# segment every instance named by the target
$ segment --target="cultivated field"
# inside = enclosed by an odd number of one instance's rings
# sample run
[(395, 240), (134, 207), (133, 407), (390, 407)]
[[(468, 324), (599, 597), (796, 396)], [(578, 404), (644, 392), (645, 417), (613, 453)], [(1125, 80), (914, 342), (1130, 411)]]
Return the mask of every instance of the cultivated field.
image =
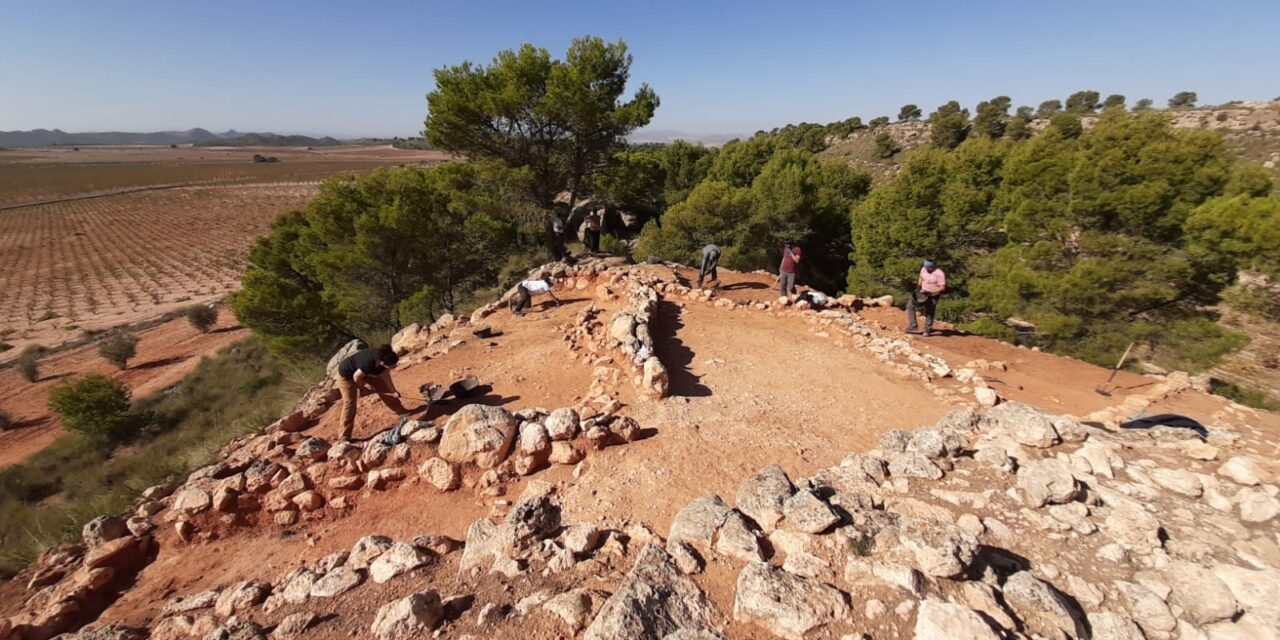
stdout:
[[(314, 151), (296, 148), (92, 147), (7, 150), (0, 153), (0, 340), (10, 345), (0, 361), (11, 359), (27, 344), (57, 345), (97, 330), (148, 319), (194, 302), (208, 302), (222, 297), (236, 286), (249, 247), (279, 213), (303, 206), (316, 191), (319, 180), (345, 172), (370, 170), (378, 166), (440, 162), (443, 154), (378, 147), (331, 147)], [(279, 157), (279, 163), (253, 163), (254, 153)]]

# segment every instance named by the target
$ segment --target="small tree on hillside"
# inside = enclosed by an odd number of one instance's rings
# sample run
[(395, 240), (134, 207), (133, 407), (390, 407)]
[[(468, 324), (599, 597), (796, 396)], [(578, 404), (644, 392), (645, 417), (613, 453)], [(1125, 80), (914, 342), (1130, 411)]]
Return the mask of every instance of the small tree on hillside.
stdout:
[(889, 118), (886, 116), (881, 116), (875, 118), (871, 120), (869, 124), (871, 128), (878, 128), (889, 124)]
[(218, 317), (218, 312), (216, 308), (209, 305), (192, 305), (185, 310), (185, 315), (189, 323), (201, 333), (207, 333), (216, 322)]
[(1143, 98), (1136, 101), (1133, 108), (1134, 111), (1142, 111), (1151, 109), (1153, 106), (1153, 100), (1149, 98)]
[(996, 139), (1002, 138), (1008, 125), (1009, 118), (1008, 113), (1012, 100), (1006, 96), (999, 96), (989, 101), (982, 101), (977, 106), (973, 126), (974, 131), (989, 138)]
[(970, 130), (968, 110), (961, 108), (958, 102), (953, 100), (941, 106), (929, 116), (929, 121), (932, 126), (932, 135), (931, 140), (934, 146), (945, 149), (953, 149), (966, 139)]
[(59, 414), (66, 429), (93, 438), (103, 440), (124, 440), (135, 434), (141, 420), (130, 412), (130, 391), (124, 383), (100, 374), (92, 374), (73, 382), (64, 382), (51, 390), (48, 402), (49, 409)]
[(1091, 90), (1077, 92), (1070, 95), (1066, 102), (1066, 112), (1082, 114), (1095, 112), (1099, 105), (1099, 92)]
[(901, 150), (892, 137), (887, 131), (882, 131), (876, 135), (875, 140), (876, 151), (878, 157), (886, 159), (891, 157)]
[(109, 337), (100, 344), (99, 353), (103, 358), (120, 369), (125, 369), (129, 360), (136, 355), (137, 337), (130, 334), (116, 334)]
[(1108, 109), (1118, 107), (1123, 109), (1126, 101), (1126, 96), (1119, 94), (1112, 94), (1107, 96), (1102, 105), (1104, 109)]
[(1194, 107), (1198, 99), (1197, 93), (1193, 91), (1182, 91), (1174, 95), (1168, 102), (1169, 107), (1175, 109), (1189, 108)]
[(28, 382), (35, 382), (39, 380), (39, 361), (44, 352), (43, 346), (35, 345), (30, 345), (23, 350), (19, 355), (16, 361), (16, 368), (22, 378)]
[(912, 121), (919, 120), (922, 115), (922, 111), (916, 104), (907, 104), (902, 106), (898, 115), (898, 121)]
[(1037, 117), (1042, 118), (1047, 118), (1062, 111), (1062, 101), (1055, 99), (1054, 99), (1041, 102), (1036, 113)]

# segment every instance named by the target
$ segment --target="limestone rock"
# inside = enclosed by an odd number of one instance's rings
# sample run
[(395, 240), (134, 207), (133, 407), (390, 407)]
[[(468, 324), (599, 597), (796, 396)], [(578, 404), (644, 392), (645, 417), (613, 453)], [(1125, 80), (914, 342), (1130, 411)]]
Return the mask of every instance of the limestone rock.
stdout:
[(714, 541), (715, 534), (732, 511), (718, 496), (703, 496), (693, 500), (674, 517), (667, 538), (673, 541), (685, 541), (702, 545), (705, 548), (710, 548)]
[(669, 386), (669, 376), (667, 370), (657, 357), (652, 356), (644, 361), (642, 382), (645, 392), (656, 398), (666, 397)]
[(129, 534), (126, 520), (117, 516), (100, 516), (85, 524), (82, 531), (82, 538), (86, 547), (93, 548), (105, 542), (117, 539)]
[(1087, 617), (1092, 633), (1092, 639), (1097, 640), (1146, 640), (1145, 636), (1135, 623), (1121, 614), (1112, 612), (1089, 613)]
[(1079, 494), (1079, 487), (1072, 474), (1069, 466), (1057, 457), (1028, 462), (1020, 467), (1017, 473), (1018, 485), (1023, 490), (1028, 506), (1040, 507), (1046, 504), (1061, 504), (1074, 500)]
[(1249, 487), (1237, 492), (1236, 499), (1239, 506), (1240, 517), (1244, 522), (1253, 523), (1264, 523), (1276, 517), (1280, 512), (1280, 501), (1262, 489)]
[(1256, 486), (1262, 483), (1263, 472), (1257, 462), (1252, 458), (1244, 456), (1235, 456), (1223, 463), (1218, 470), (1219, 474), (1239, 484), (1247, 486)]
[(1238, 612), (1238, 606), (1230, 589), (1211, 571), (1194, 563), (1183, 561), (1175, 561), (1163, 572), (1172, 591), (1170, 599), (1184, 609), (1184, 615), (1192, 622), (1203, 625), (1232, 618)]
[(909, 451), (901, 453), (894, 454), (889, 457), (888, 466), (890, 477), (922, 478), (933, 480), (941, 479), (944, 475), (942, 469), (932, 460), (927, 456), (914, 451)]
[(418, 471), (419, 475), (439, 491), (446, 492), (458, 489), (461, 483), (461, 475), (459, 469), (454, 465), (440, 457), (432, 457), (423, 462)]
[(764, 553), (760, 543), (758, 534), (752, 529), (743, 515), (736, 511), (730, 511), (726, 516), (723, 523), (716, 532), (714, 548), (718, 553), (750, 562), (764, 560)]
[(953, 523), (905, 516), (899, 522), (897, 530), (898, 541), (904, 551), (911, 554), (915, 566), (928, 576), (948, 578), (960, 576), (972, 563), (979, 544), (976, 537)]
[(364, 581), (364, 575), (362, 571), (343, 565), (333, 569), (317, 580), (311, 588), (310, 597), (315, 598), (325, 598), (337, 596), (358, 586)]
[(452, 415), (445, 426), (438, 450), (441, 457), (448, 461), (456, 463), (473, 463), (483, 469), (495, 468), (505, 459), (511, 450), (517, 425), (514, 417), (503, 408), (470, 403)]
[(215, 603), (214, 608), (215, 613), (222, 618), (226, 618), (238, 613), (242, 613), (263, 602), (271, 592), (271, 586), (260, 581), (245, 581), (231, 587), (222, 592)]
[(915, 640), (999, 640), (1000, 636), (995, 633), (979, 614), (964, 606), (931, 600), (926, 600), (921, 602), (915, 625)]
[(842, 592), (818, 581), (794, 575), (760, 562), (752, 562), (745, 566), (738, 577), (734, 605), (734, 618), (741, 621), (751, 621), (776, 635), (800, 640), (808, 631), (848, 618), (850, 610)]
[(193, 515), (209, 509), (212, 505), (212, 499), (209, 493), (200, 488), (185, 488), (175, 496), (172, 506), (172, 509), (177, 512)]
[(1117, 580), (1116, 585), (1132, 618), (1149, 637), (1164, 637), (1177, 626), (1177, 621), (1165, 602), (1149, 589), (1138, 584)]
[(1003, 594), (1006, 602), (1032, 631), (1048, 637), (1057, 636), (1062, 632), (1072, 637), (1087, 637), (1084, 614), (1064, 595), (1051, 585), (1035, 577), (1028, 571), (1020, 571), (1008, 577), (1003, 587)]
[(331, 444), (322, 438), (312, 436), (302, 441), (295, 450), (295, 454), (299, 457), (313, 461), (317, 461), (324, 460), (327, 456)]
[(317, 492), (312, 490), (307, 490), (293, 497), (291, 501), (303, 511), (315, 511), (323, 507), (325, 503), (324, 497)]
[(839, 517), (828, 504), (812, 492), (806, 489), (802, 489), (795, 492), (783, 505), (784, 525), (788, 528), (807, 533), (821, 533), (840, 521)]
[(976, 386), (973, 390), (975, 399), (980, 406), (987, 407), (995, 407), (1000, 403), (1001, 398), (998, 392), (994, 389), (984, 386)]
[(554, 464), (567, 465), (577, 464), (585, 458), (585, 452), (578, 446), (573, 443), (565, 441), (554, 441), (551, 448), (551, 452), (549, 456), (549, 461)]
[(632, 569), (614, 594), (610, 596), (582, 636), (583, 640), (662, 640), (674, 633), (711, 631), (715, 616), (712, 605), (696, 583), (681, 573), (670, 556), (659, 545), (647, 544), (642, 548)]
[(203, 640), (266, 640), (266, 635), (259, 625), (251, 621), (243, 620), (237, 620), (228, 622), (205, 635)]
[(521, 453), (532, 458), (544, 460), (549, 456), (551, 447), (551, 439), (546, 429), (542, 424), (535, 422), (526, 422), (520, 427), (519, 449)]
[(1141, 503), (1125, 498), (1106, 500), (1110, 510), (1103, 523), (1107, 533), (1126, 550), (1146, 554), (1161, 548), (1160, 531), (1160, 522), (1143, 508)]
[(1060, 433), (1053, 422), (1064, 419), (1031, 406), (1017, 402), (1007, 402), (988, 411), (986, 415), (986, 421), (993, 423), (1006, 432), (1016, 441), (1022, 445), (1039, 448), (1049, 448), (1061, 442)]
[(586, 589), (574, 589), (550, 598), (542, 607), (560, 619), (569, 627), (571, 633), (576, 633), (586, 625), (590, 618), (592, 612), (593, 602), (592, 592)]
[(553, 441), (566, 441), (575, 438), (579, 432), (580, 419), (576, 410), (572, 408), (561, 408), (552, 412), (545, 421), (545, 426), (549, 435)]
[(377, 613), (371, 629), (374, 635), (381, 640), (399, 640), (404, 638), (423, 637), (443, 619), (443, 607), (439, 596), (435, 591), (431, 590), (393, 601), (381, 607)]
[(308, 612), (298, 612), (290, 615), (284, 618), (276, 627), (272, 633), (272, 639), (286, 640), (303, 637), (309, 628), (317, 622), (318, 618), (314, 613)]
[(1198, 498), (1203, 494), (1204, 490), (1202, 483), (1194, 473), (1184, 470), (1177, 470), (1158, 468), (1150, 472), (1151, 479), (1158, 485), (1176, 493), (1192, 498)]
[(414, 546), (400, 542), (396, 542), (388, 549), (377, 557), (369, 566), (369, 576), (376, 583), (383, 583), (393, 578), (426, 564), (430, 561), (430, 555)]
[(353, 339), (347, 343), (331, 356), (326, 365), (326, 378), (333, 378), (341, 361), (360, 350), (362, 343), (357, 339)]

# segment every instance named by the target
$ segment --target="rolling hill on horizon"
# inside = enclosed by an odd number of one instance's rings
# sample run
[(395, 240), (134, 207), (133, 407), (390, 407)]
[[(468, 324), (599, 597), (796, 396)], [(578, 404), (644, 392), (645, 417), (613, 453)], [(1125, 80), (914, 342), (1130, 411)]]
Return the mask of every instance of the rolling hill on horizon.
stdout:
[(247, 146), (285, 145), (290, 146), (324, 146), (340, 144), (339, 140), (328, 136), (320, 138), (302, 135), (284, 135), (267, 132), (255, 133), (243, 133), (232, 129), (218, 134), (203, 128), (193, 128), (184, 131), (134, 132), (109, 131), (103, 132), (68, 132), (58, 129), (35, 129), (27, 131), (0, 131), (0, 147), (31, 147), (57, 145), (154, 145), (189, 144)]

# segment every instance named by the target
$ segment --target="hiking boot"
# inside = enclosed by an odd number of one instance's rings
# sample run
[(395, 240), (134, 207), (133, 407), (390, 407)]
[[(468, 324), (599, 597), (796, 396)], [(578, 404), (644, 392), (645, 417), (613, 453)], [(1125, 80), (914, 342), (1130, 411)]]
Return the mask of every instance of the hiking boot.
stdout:
[(933, 336), (937, 333), (931, 330), (925, 330), (922, 335), (925, 337)]
[(518, 310), (513, 312), (513, 316), (514, 315), (518, 317), (523, 317), (524, 313), (521, 311), (519, 311)]
[(908, 328), (904, 330), (905, 333), (919, 335), (923, 333), (917, 328)]

